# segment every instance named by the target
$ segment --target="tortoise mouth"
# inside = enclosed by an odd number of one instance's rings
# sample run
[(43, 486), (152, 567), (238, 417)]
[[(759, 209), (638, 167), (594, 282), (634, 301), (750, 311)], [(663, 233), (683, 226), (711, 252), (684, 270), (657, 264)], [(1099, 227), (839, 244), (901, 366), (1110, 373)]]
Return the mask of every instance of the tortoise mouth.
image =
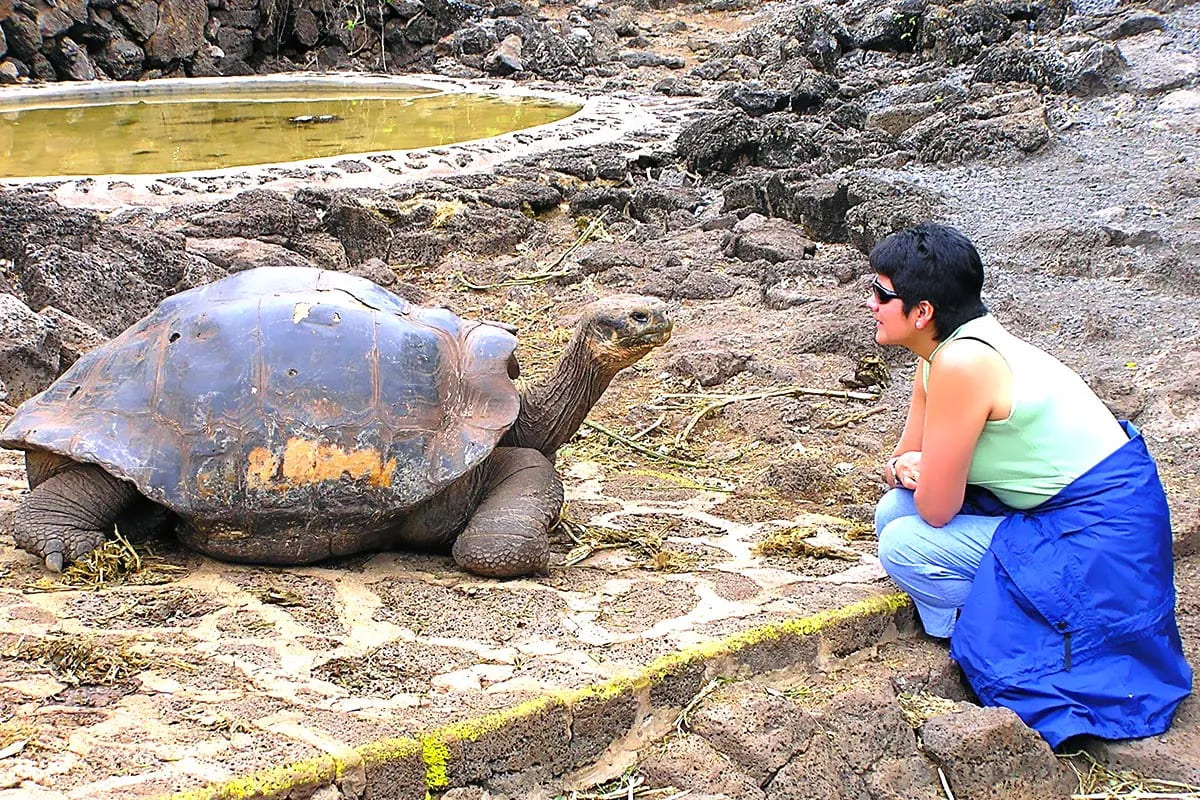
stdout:
[(634, 349), (641, 349), (657, 347), (669, 340), (672, 334), (673, 324), (668, 320), (653, 322), (631, 331), (627, 330), (623, 335), (618, 335), (615, 339), (619, 346)]
[(668, 325), (661, 329), (643, 332), (639, 338), (642, 343), (657, 346), (663, 344), (669, 340), (672, 334), (672, 326)]

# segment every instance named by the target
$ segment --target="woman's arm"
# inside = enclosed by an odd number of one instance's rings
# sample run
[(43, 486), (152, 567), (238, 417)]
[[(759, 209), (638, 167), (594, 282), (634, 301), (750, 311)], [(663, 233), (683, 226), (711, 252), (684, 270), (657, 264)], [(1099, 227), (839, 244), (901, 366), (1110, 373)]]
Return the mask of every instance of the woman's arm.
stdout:
[(918, 513), (928, 524), (938, 527), (945, 525), (960, 511), (964, 500), (967, 477), (975, 446), (1007, 377), (1007, 365), (997, 353), (985, 344), (971, 340), (955, 341), (943, 348), (931, 366), (925, 402), (921, 460), (915, 498)]
[(913, 383), (908, 413), (902, 434), (893, 452), (893, 456), (897, 456), (907, 452), (920, 451), (922, 447), (926, 410), (926, 392), (922, 378), (924, 363), (923, 359), (918, 359), (916, 372)]
[(883, 470), (883, 477), (886, 484), (892, 488), (900, 486), (911, 489), (916, 487), (910, 479), (912, 471), (919, 468), (925, 413), (926, 396), (922, 378), (924, 361), (919, 359), (912, 388), (909, 408), (902, 434)]

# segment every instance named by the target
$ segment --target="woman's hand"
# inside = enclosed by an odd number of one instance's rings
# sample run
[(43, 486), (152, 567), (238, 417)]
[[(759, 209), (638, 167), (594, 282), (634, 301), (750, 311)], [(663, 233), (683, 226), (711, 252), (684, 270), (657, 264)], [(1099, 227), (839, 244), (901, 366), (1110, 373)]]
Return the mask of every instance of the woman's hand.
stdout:
[(884, 479), (890, 488), (901, 487), (915, 491), (920, 472), (921, 451), (909, 451), (894, 457), (888, 461), (884, 471)]

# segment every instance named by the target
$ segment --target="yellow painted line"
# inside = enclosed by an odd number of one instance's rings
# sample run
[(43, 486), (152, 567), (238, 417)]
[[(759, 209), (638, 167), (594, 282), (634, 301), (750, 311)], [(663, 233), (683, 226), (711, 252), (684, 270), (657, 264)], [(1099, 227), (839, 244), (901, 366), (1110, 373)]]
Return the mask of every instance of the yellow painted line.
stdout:
[(696, 645), (661, 657), (635, 672), (577, 689), (555, 691), (504, 710), (443, 726), (413, 738), (408, 737), (378, 740), (359, 746), (341, 756), (329, 755), (320, 756), (197, 789), (162, 796), (162, 800), (244, 800), (285, 795), (289, 790), (305, 786), (320, 787), (337, 781), (351, 768), (391, 763), (420, 755), (424, 765), (427, 790), (439, 790), (449, 787), (450, 744), (475, 741), (518, 720), (526, 719), (555, 706), (569, 709), (584, 700), (609, 699), (656, 685), (682, 667), (738, 654), (752, 646), (789, 637), (811, 636), (837, 623), (859, 618), (892, 615), (912, 603), (906, 594), (896, 593), (874, 596), (840, 608), (797, 619), (762, 625), (726, 638)]

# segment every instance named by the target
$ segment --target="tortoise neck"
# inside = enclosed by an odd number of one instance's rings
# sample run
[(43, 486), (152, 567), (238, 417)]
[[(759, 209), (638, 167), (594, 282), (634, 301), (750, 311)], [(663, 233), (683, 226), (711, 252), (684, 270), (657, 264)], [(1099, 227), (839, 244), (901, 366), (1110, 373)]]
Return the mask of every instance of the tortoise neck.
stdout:
[(574, 435), (595, 403), (606, 389), (619, 368), (611, 368), (594, 358), (581, 335), (576, 333), (551, 375), (542, 381), (526, 388), (522, 393), (520, 410), (517, 420), (501, 442), (502, 445), (535, 448), (551, 459), (557, 449)]

